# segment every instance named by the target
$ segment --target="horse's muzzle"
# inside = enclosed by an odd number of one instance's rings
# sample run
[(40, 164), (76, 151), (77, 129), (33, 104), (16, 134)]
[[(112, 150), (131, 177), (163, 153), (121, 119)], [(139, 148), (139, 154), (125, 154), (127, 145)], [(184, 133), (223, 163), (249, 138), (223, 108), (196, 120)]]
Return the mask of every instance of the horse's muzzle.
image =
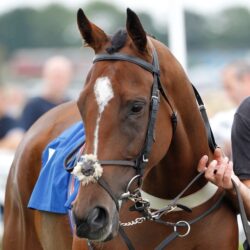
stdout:
[(74, 214), (74, 216), (76, 227), (76, 235), (81, 238), (87, 238), (91, 240), (102, 241), (108, 240), (106, 239), (110, 237), (111, 232), (108, 232), (110, 227), (109, 226), (108, 214), (106, 210), (104, 208), (100, 207), (96, 207), (90, 211), (87, 217), (88, 218), (78, 218), (76, 214)]

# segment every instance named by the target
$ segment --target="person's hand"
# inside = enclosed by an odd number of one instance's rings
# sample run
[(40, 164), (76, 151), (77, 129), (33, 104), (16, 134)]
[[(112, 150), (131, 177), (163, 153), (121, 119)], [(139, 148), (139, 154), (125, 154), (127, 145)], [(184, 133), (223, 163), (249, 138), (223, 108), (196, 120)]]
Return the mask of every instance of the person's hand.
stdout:
[(198, 166), (198, 170), (199, 172), (203, 172), (204, 171), (205, 178), (213, 183), (219, 187), (221, 187), (225, 189), (232, 190), (233, 186), (232, 179), (239, 185), (240, 181), (238, 177), (234, 174), (233, 169), (233, 164), (228, 158), (223, 156), (223, 151), (219, 148), (217, 148), (214, 153), (214, 160), (210, 162), (208, 166), (207, 167), (208, 160), (208, 156), (204, 155), (199, 162)]

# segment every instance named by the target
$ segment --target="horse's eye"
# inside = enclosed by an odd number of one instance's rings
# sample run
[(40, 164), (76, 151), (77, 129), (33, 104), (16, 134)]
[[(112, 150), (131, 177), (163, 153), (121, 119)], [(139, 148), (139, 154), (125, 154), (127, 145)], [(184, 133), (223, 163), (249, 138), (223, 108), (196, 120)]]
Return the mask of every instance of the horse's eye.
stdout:
[(142, 111), (143, 107), (143, 104), (141, 103), (137, 103), (133, 104), (133, 106), (131, 108), (131, 113), (135, 113), (134, 114), (141, 112), (139, 111)]

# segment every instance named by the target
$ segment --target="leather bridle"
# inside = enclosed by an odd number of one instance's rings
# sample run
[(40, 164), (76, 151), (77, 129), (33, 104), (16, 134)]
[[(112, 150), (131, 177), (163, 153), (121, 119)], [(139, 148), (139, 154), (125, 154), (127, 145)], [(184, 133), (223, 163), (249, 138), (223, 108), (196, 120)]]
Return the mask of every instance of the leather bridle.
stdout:
[(160, 70), (158, 58), (155, 48), (153, 48), (153, 60), (152, 64), (140, 58), (133, 56), (119, 53), (109, 54), (98, 54), (94, 57), (93, 62), (94, 63), (102, 61), (124, 61), (129, 62), (135, 64), (139, 66), (147, 71), (151, 72), (153, 76), (153, 82), (151, 90), (151, 95), (150, 110), (146, 136), (142, 149), (138, 156), (134, 160), (130, 161), (124, 160), (102, 160), (98, 162), (103, 166), (106, 165), (111, 165), (130, 166), (136, 169), (136, 174), (142, 176), (146, 166), (148, 162), (149, 155), (151, 151), (154, 138), (154, 132), (157, 113), (159, 107), (160, 97), (160, 93), (168, 103), (172, 111), (171, 120), (174, 134), (177, 124), (177, 117), (172, 105), (167, 96), (166, 92), (163, 87), (160, 80)]
[[(110, 165), (132, 167), (136, 170), (136, 175), (130, 180), (124, 193), (117, 199), (116, 195), (111, 190), (108, 183), (103, 178), (99, 178), (97, 181), (108, 193), (113, 200), (118, 211), (120, 208), (119, 201), (130, 198), (135, 204), (133, 207), (138, 211), (144, 213), (144, 219), (153, 220), (156, 222), (168, 225), (169, 223), (160, 220), (161, 215), (172, 211), (178, 206), (177, 201), (191, 185), (203, 175), (203, 172), (199, 173), (173, 201), (171, 205), (163, 208), (151, 214), (150, 204), (141, 198), (140, 190), (136, 189), (133, 193), (129, 191), (130, 187), (135, 180), (138, 180), (138, 186), (140, 187), (145, 169), (147, 164), (154, 140), (154, 134), (156, 118), (159, 107), (160, 99), (160, 94), (161, 94), (170, 107), (172, 112), (171, 117), (173, 136), (176, 130), (177, 124), (177, 115), (172, 105), (160, 80), (160, 70), (158, 58), (155, 48), (153, 48), (153, 59), (152, 64), (140, 58), (133, 56), (119, 53), (109, 54), (98, 54), (94, 57), (93, 64), (102, 61), (125, 61), (136, 65), (152, 73), (153, 77), (153, 82), (151, 90), (151, 98), (148, 123), (146, 135), (143, 147), (137, 157), (133, 160), (102, 160), (98, 162), (102, 165), (100, 166)], [(196, 88), (192, 85), (196, 100), (199, 106), (200, 112), (204, 122), (208, 139), (209, 148), (214, 152), (217, 146), (210, 126), (204, 104)], [(245, 233), (249, 243), (250, 241), (250, 228), (248, 224), (243, 204), (237, 185), (233, 182), (239, 202), (240, 212), (242, 219)], [(184, 221), (180, 221), (174, 224), (174, 229), (178, 226), (189, 226), (205, 217), (217, 208), (221, 203), (223, 196), (210, 208), (202, 214), (193, 220), (188, 222)], [(181, 235), (175, 229), (156, 249), (162, 249), (174, 239)], [(126, 244), (129, 249), (135, 249), (122, 228), (122, 222), (119, 231)], [(182, 209), (188, 211), (188, 207), (181, 206)], [(93, 249), (91, 242), (89, 240), (89, 248)], [(136, 204), (138, 202), (142, 207), (138, 208)], [(71, 172), (73, 170), (68, 168), (67, 171)]]
[[(127, 186), (126, 192), (119, 197), (114, 194), (109, 185), (103, 178), (98, 178), (97, 182), (104, 188), (113, 200), (115, 204), (118, 211), (120, 207), (119, 205), (119, 201), (129, 198), (133, 198), (133, 194), (129, 191), (128, 191), (131, 185), (131, 180), (137, 180), (138, 187), (140, 187), (142, 183), (142, 180), (146, 165), (147, 165), (154, 140), (154, 136), (155, 124), (160, 101), (160, 93), (168, 104), (172, 112), (170, 116), (172, 125), (172, 139), (175, 133), (177, 125), (177, 114), (174, 110), (173, 106), (169, 99), (166, 91), (160, 80), (160, 70), (158, 56), (155, 48), (152, 46), (152, 58), (153, 56), (152, 64), (138, 57), (133, 56), (125, 54), (118, 53), (108, 54), (98, 54), (93, 58), (93, 63), (104, 61), (123, 61), (131, 63), (136, 65), (142, 68), (147, 71), (151, 72), (153, 76), (153, 83), (151, 89), (151, 97), (149, 111), (149, 116), (146, 135), (143, 146), (140, 152), (137, 157), (133, 160), (98, 160), (98, 163), (102, 166), (115, 166), (132, 167), (136, 170), (136, 174), (129, 182)], [(207, 132), (209, 145), (212, 151), (217, 147), (210, 127), (205, 108), (204, 109), (204, 104), (196, 88), (192, 85), (196, 99), (200, 109), (201, 114), (205, 123), (206, 130)], [(67, 169), (67, 171), (72, 171), (72, 169)]]
[[(160, 76), (160, 70), (158, 56), (154, 47), (153, 50), (153, 57), (152, 64), (138, 57), (133, 56), (119, 53), (107, 54), (97, 54), (93, 60), (93, 64), (102, 61), (125, 61), (137, 65), (147, 71), (151, 72), (153, 76), (153, 83), (151, 89), (151, 97), (149, 111), (149, 116), (146, 135), (143, 147), (137, 157), (133, 160), (99, 160), (98, 162), (103, 166), (107, 165), (112, 166), (110, 165), (129, 167), (133, 167), (136, 171), (136, 177), (131, 178), (138, 180), (138, 186), (140, 186), (142, 182), (142, 178), (147, 164), (149, 160), (149, 155), (151, 151), (154, 140), (154, 136), (155, 124), (160, 101), (160, 93), (169, 105), (172, 112), (171, 116), (172, 128), (174, 134), (177, 124), (177, 115), (166, 93), (166, 91), (161, 83)], [(121, 200), (126, 198), (126, 192), (118, 198), (113, 193), (108, 184), (103, 178), (99, 178), (98, 182), (109, 194), (115, 203), (118, 211), (119, 209), (119, 204), (118, 199)]]
[[(134, 181), (138, 181), (138, 187), (142, 185), (142, 178), (147, 164), (149, 160), (149, 155), (151, 151), (154, 140), (154, 136), (155, 124), (160, 101), (160, 94), (168, 104), (171, 110), (172, 136), (173, 139), (177, 125), (177, 115), (168, 97), (167, 93), (160, 80), (160, 70), (158, 57), (155, 48), (153, 48), (153, 57), (152, 64), (140, 58), (133, 56), (119, 53), (107, 54), (97, 54), (93, 60), (93, 64), (102, 61), (125, 61), (136, 65), (153, 74), (153, 83), (151, 89), (151, 97), (149, 111), (149, 116), (146, 135), (143, 147), (137, 157), (133, 160), (98, 160), (98, 163), (102, 166), (109, 165), (129, 167), (133, 167), (136, 171), (136, 175), (130, 180), (124, 193), (119, 198), (114, 194), (109, 185), (102, 177), (97, 180), (98, 184), (104, 188), (113, 200), (118, 212), (120, 208), (119, 201), (126, 199), (133, 200), (134, 204), (131, 208), (144, 214), (144, 220), (152, 220), (159, 223), (163, 223), (160, 218), (164, 214), (172, 211), (177, 207), (190, 212), (190, 209), (177, 203), (179, 199), (192, 184), (201, 177), (203, 173), (199, 173), (173, 201), (172, 204), (152, 213), (149, 203), (141, 198), (140, 188), (138, 188), (131, 192), (130, 189)], [(192, 85), (195, 96), (200, 109), (201, 114), (205, 124), (210, 149), (214, 151), (217, 146), (214, 139), (203, 102), (196, 88)], [(173, 226), (185, 226), (200, 220), (206, 216), (219, 206), (222, 197), (218, 202), (204, 213), (189, 223), (178, 222)], [(119, 229), (121, 235), (129, 249), (134, 249), (132, 244), (122, 228), (122, 224), (121, 222)], [(159, 245), (159, 249), (163, 249), (161, 245), (166, 245), (180, 234), (176, 231), (168, 237)], [(93, 250), (92, 245), (89, 241), (89, 248)]]

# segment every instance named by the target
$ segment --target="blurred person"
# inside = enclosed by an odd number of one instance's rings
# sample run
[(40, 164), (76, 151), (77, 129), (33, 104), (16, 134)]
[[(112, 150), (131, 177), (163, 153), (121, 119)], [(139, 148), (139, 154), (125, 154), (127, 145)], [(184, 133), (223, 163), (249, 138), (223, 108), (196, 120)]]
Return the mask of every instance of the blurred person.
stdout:
[(15, 85), (11, 83), (7, 83), (5, 88), (7, 97), (7, 110), (9, 114), (15, 118), (19, 118), (23, 109), (25, 102), (26, 104), (27, 98), (27, 94), (24, 88), (22, 88), (21, 84), (17, 85)]
[(20, 121), (20, 125), (25, 131), (29, 129), (32, 124), (41, 116), (46, 112), (51, 109), (58, 105), (70, 100), (66, 92), (69, 85), (71, 81), (73, 73), (73, 68), (71, 63), (68, 59), (61, 56), (56, 56), (49, 59), (45, 63), (43, 71), (43, 81), (42, 92), (40, 96), (34, 97), (29, 100), (25, 106), (22, 113)]
[(223, 87), (227, 95), (232, 103), (234, 107), (232, 109), (222, 112), (217, 113), (215, 116), (210, 119), (212, 129), (216, 140), (218, 145), (222, 148), (225, 154), (230, 158), (232, 157), (231, 140), (231, 130), (233, 122), (234, 115), (236, 111), (236, 109), (239, 105), (246, 97), (250, 96), (250, 62), (242, 60), (238, 60), (231, 63), (224, 68), (222, 72), (222, 81)]
[(15, 150), (23, 136), (23, 132), (20, 128), (18, 122), (9, 112), (9, 103), (8, 98), (6, 94), (6, 89), (0, 87), (0, 225), (2, 220), (3, 212), (3, 208), (5, 192), (5, 189), (7, 178), (11, 164), (13, 160)]
[(16, 148), (20, 141), (22, 137), (22, 132), (19, 125), (18, 121), (8, 113), (8, 101), (6, 97), (6, 94), (4, 89), (0, 89), (0, 150), (13, 150)]

